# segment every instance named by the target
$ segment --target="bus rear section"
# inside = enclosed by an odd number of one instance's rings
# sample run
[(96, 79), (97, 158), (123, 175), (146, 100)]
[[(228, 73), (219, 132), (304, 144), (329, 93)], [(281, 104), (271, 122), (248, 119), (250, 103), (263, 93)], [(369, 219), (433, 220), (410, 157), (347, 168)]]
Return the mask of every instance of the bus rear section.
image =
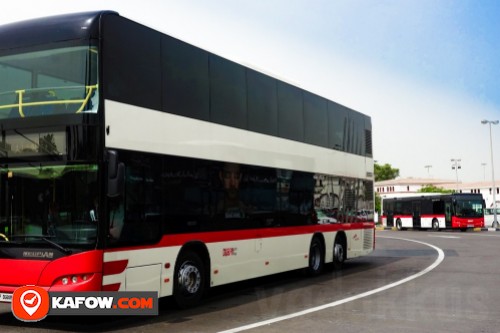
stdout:
[(398, 230), (409, 229), (432, 229), (438, 231), (442, 229), (459, 229), (463, 231), (470, 229), (480, 228), (484, 227), (484, 201), (481, 194), (437, 194), (433, 195), (392, 198), (383, 200), (383, 223), (387, 226), (395, 226)]

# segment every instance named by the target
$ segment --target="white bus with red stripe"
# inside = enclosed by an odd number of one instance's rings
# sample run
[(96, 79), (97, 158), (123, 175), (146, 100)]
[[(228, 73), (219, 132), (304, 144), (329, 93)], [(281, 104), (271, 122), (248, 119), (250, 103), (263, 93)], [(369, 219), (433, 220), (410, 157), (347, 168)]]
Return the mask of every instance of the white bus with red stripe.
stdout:
[(173, 296), (180, 306), (196, 305), (206, 288), (297, 269), (306, 269), (312, 276), (321, 273), (327, 263), (338, 268), (347, 260), (373, 252), (375, 239), (373, 219), (357, 213), (374, 211), (371, 118), (349, 108), (146, 27), (111, 12), (89, 12), (40, 19), (0, 26), (0, 123), (2, 130), (0, 181), (0, 300), (6, 300), (18, 286), (35, 285), (54, 291), (157, 291), (159, 296)]
[(437, 194), (433, 195), (390, 198), (383, 200), (383, 213), (382, 220), (384, 225), (390, 227), (395, 227), (399, 230), (411, 228), (416, 229), (433, 229), (437, 231), (444, 229), (458, 229), (465, 231), (468, 229), (480, 228), (484, 227), (484, 201), (481, 194), (462, 194)]

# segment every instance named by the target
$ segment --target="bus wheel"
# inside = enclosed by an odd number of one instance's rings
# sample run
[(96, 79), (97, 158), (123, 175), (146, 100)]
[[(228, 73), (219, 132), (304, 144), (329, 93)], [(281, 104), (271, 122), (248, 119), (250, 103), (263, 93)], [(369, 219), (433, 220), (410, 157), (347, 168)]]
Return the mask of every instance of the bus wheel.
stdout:
[(432, 226), (433, 230), (438, 231), (440, 230), (439, 225), (439, 221), (436, 219), (434, 219), (432, 223)]
[(333, 260), (333, 264), (334, 268), (338, 270), (342, 268), (345, 261), (346, 255), (346, 250), (345, 252), (346, 247), (345, 238), (340, 236), (337, 236), (335, 240), (334, 247)]
[(205, 287), (205, 275), (203, 262), (197, 254), (193, 252), (184, 252), (179, 257), (176, 264), (174, 280), (174, 298), (177, 304), (181, 308), (187, 308), (196, 305), (201, 299), (203, 295)]
[(322, 241), (318, 237), (314, 237), (311, 243), (309, 253), (309, 263), (307, 271), (308, 275), (312, 276), (316, 276), (323, 272), (325, 258), (324, 251), (324, 247)]
[(397, 230), (401, 231), (402, 229), (402, 223), (400, 219), (398, 218), (396, 222), (396, 224)]

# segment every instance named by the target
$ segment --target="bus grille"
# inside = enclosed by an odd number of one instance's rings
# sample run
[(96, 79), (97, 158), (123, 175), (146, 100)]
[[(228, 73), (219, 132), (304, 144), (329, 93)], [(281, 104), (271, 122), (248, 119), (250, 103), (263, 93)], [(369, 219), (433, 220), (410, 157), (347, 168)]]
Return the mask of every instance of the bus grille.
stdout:
[(369, 250), (373, 248), (373, 241), (374, 233), (374, 229), (364, 229), (363, 248), (363, 250)]

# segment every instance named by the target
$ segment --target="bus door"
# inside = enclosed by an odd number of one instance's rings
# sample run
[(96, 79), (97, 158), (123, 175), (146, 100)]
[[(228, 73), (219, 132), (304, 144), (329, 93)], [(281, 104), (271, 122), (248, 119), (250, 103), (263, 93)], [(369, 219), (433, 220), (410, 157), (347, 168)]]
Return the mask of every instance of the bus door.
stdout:
[(395, 203), (390, 200), (383, 200), (382, 203), (382, 218), (383, 220), (385, 216), (385, 226), (388, 227), (393, 227), (394, 225), (394, 204)]
[(386, 216), (386, 226), (389, 227), (393, 227), (394, 225), (394, 214), (392, 210), (386, 210), (385, 214)]
[(452, 203), (451, 201), (447, 201), (446, 203), (445, 201), (445, 224), (446, 228), (451, 228), (452, 226)]
[(394, 214), (393, 216), (392, 212), (387, 212), (387, 222), (386, 222), (388, 227), (394, 227)]
[(417, 201), (412, 203), (412, 208), (413, 216), (412, 221), (413, 219), (413, 228), (420, 228), (421, 226), (421, 205), (419, 201)]

